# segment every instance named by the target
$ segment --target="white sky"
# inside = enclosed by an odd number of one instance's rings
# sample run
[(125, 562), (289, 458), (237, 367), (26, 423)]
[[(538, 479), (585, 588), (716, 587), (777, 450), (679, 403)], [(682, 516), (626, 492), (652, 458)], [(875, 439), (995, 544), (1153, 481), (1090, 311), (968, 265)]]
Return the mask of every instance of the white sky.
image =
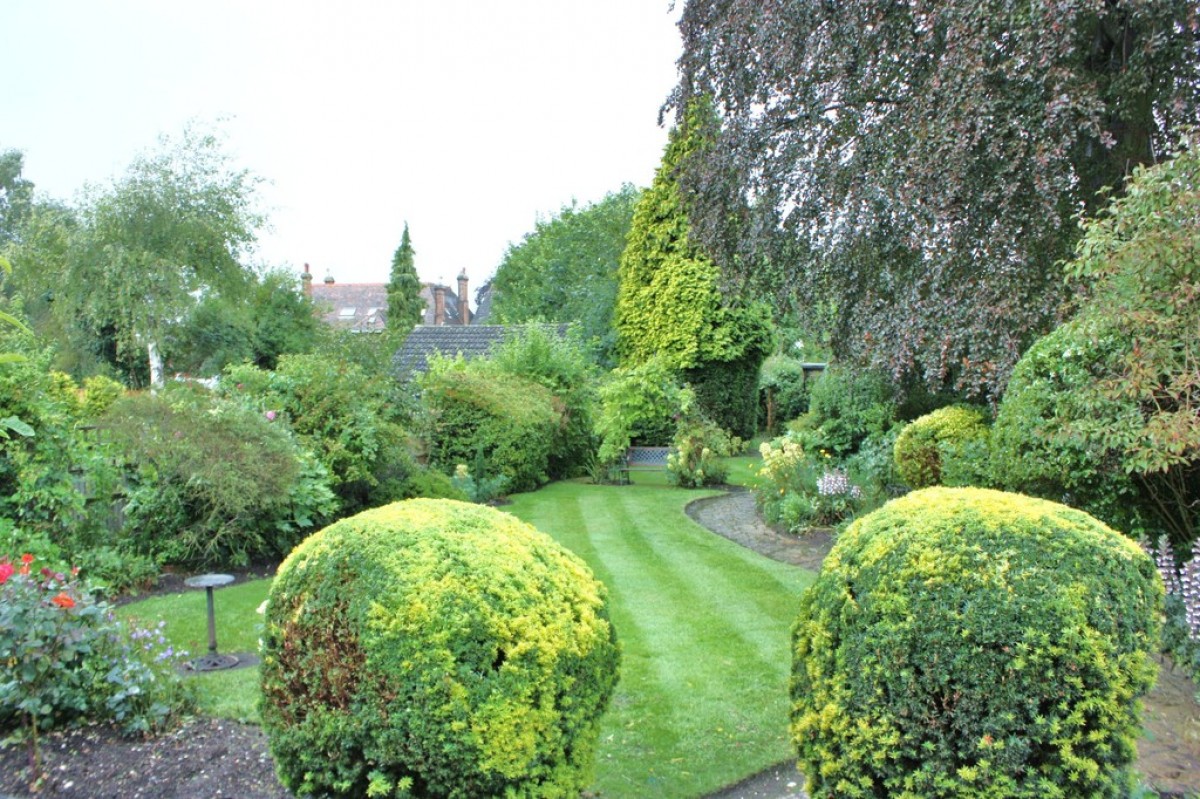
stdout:
[(658, 110), (675, 83), (680, 42), (669, 0), (324, 0), (0, 0), (5, 62), (0, 71), (0, 148), (25, 152), (25, 175), (43, 195), (70, 201), (86, 183), (103, 183), (120, 173), (136, 153), (152, 148), (160, 134), (179, 134), (190, 119), (219, 120), (236, 163), (271, 181), (262, 193), (274, 229), (260, 238), (259, 261), (300, 270), (308, 261), (318, 281), (331, 272), (339, 282), (383, 282), (407, 219), (422, 279), (450, 282), (465, 267), (473, 290), (495, 271), (507, 247), (570, 201), (593, 202), (626, 182), (648, 186), (662, 154), (667, 132), (656, 124)]

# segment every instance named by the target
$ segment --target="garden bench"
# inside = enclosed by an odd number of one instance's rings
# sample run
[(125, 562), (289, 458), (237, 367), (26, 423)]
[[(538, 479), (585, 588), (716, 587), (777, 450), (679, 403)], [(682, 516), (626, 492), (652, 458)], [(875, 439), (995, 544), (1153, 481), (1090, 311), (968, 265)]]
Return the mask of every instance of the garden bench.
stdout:
[(666, 446), (629, 446), (618, 466), (621, 477), (621, 482), (628, 483), (630, 473), (636, 471), (650, 471), (665, 470), (667, 466), (667, 459), (671, 448)]

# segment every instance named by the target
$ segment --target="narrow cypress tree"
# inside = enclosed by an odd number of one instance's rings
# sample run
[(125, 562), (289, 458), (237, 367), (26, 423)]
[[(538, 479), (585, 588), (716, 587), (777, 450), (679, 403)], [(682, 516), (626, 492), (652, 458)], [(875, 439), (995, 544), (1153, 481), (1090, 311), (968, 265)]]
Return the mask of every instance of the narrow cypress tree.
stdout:
[(412, 326), (420, 322), (424, 304), (420, 296), (421, 285), (414, 263), (415, 252), (412, 245), (407, 221), (404, 227), (401, 241), (393, 257), (389, 281), (387, 285), (387, 296), (388, 300), (387, 321), (389, 330), (399, 333), (407, 333)]

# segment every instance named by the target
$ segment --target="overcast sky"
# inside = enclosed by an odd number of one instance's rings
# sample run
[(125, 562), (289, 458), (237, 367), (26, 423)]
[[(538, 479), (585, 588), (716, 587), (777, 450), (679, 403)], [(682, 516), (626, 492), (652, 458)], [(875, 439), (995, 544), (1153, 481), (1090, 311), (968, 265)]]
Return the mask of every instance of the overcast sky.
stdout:
[(103, 183), (120, 173), (136, 153), (152, 148), (160, 134), (178, 134), (190, 119), (220, 123), (237, 163), (271, 182), (262, 193), (274, 230), (261, 236), (259, 260), (299, 270), (307, 261), (319, 281), (329, 272), (340, 282), (383, 282), (407, 219), (422, 279), (451, 281), (465, 267), (475, 288), (496, 269), (508, 246), (570, 201), (593, 202), (627, 182), (648, 186), (666, 143), (666, 131), (656, 123), (659, 109), (675, 83), (680, 42), (669, 0), (344, 0), (340, 2), (220, 0), (0, 0), (0, 29), (5, 32), (5, 65), (0, 71), (0, 148), (25, 152), (25, 176), (46, 196), (70, 201), (86, 183)]

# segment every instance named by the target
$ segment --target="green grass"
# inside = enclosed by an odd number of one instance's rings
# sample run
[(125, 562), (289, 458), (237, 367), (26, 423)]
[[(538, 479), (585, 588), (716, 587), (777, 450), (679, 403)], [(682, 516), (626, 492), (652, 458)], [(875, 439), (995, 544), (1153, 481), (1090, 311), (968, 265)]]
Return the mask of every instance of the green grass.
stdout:
[[(192, 657), (204, 654), (208, 646), (207, 618), (205, 591), (195, 591), (153, 598), (121, 607), (117, 614), (126, 619), (135, 619), (146, 627), (165, 620), (167, 637), (176, 648), (186, 649)], [(257, 652), (261, 623), (257, 608), (266, 599), (270, 580), (257, 580), (215, 590), (214, 603), (218, 649), (222, 653)], [(258, 721), (258, 669), (252, 667), (190, 676), (197, 683), (199, 710), (206, 715), (243, 721)]]
[[(607, 799), (626, 797), (689, 797), (711, 792), (792, 755), (787, 739), (789, 634), (800, 596), (816, 575), (771, 561), (700, 528), (682, 512), (688, 501), (709, 494), (666, 487), (664, 473), (636, 473), (633, 486), (597, 486), (569, 481), (516, 497), (507, 510), (539, 528), (585, 559), (610, 590), (612, 615), (623, 649), (621, 681), (602, 726), (595, 789)], [(216, 590), (218, 644), (223, 652), (255, 650), (259, 633), (257, 607), (265, 597), (270, 583), (264, 580)], [(148, 600), (122, 609), (122, 614), (146, 621), (168, 620), (168, 637), (196, 655), (205, 651), (207, 636), (203, 591)], [(257, 720), (257, 668), (193, 677), (201, 682), (201, 710), (206, 714), (242, 720)]]
[(610, 589), (613, 620), (623, 647), (622, 675), (612, 707), (604, 720), (598, 759), (596, 788), (606, 797), (698, 796), (726, 785), (791, 755), (787, 740), (789, 633), (800, 595), (815, 575), (771, 561), (700, 528), (682, 513), (687, 502), (705, 493), (663, 489), (640, 483), (622, 487), (559, 483), (534, 493), (517, 496), (507, 510), (538, 527), (584, 558)]

